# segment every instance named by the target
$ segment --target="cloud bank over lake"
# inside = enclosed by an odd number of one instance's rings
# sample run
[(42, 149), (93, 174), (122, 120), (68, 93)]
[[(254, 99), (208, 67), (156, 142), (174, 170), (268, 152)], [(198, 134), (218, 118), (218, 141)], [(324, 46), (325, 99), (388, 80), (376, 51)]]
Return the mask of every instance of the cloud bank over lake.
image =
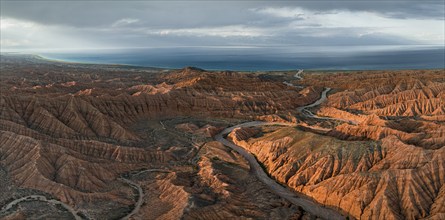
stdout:
[(56, 50), (63, 51), (73, 50), (119, 48), (212, 46), (225, 47), (259, 47), (304, 46), (375, 45), (402, 45), (435, 44), (444, 45), (444, 1), (301, 1), (297, 2), (285, 1), (216, 1), (212, 2), (206, 1), (106, 1), (2, 1), (1, 14), (1, 45), (2, 51)]

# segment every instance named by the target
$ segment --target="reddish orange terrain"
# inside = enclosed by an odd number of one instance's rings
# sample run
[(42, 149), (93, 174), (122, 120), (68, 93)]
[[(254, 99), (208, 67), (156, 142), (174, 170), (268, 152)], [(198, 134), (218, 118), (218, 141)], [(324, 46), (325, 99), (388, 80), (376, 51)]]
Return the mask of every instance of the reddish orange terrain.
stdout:
[[(214, 139), (224, 128), (255, 120), (274, 122), (253, 127), (236, 128), (224, 137), (254, 155), (272, 180), (278, 182), (300, 197), (314, 202), (314, 206), (326, 207), (350, 219), (445, 219), (445, 70), (302, 73), (302, 79), (294, 78), (295, 72), (266, 72), (244, 73), (225, 71), (211, 72), (191, 67), (175, 70), (112, 65), (79, 64), (47, 61), (31, 55), (1, 55), (0, 72), (0, 219), (310, 219), (325, 218), (326, 213), (317, 213), (281, 196), (254, 171), (252, 164), (231, 148)], [(331, 88), (325, 101), (312, 107), (304, 107), (321, 99), (324, 88)]]
[[(306, 74), (302, 84), (320, 87), (329, 87), (333, 89), (326, 102), (312, 112), (325, 120), (312, 120), (299, 129), (284, 128), (262, 131), (267, 133), (259, 137), (250, 135), (233, 138), (236, 143), (249, 149), (265, 166), (267, 170), (275, 179), (323, 204), (339, 208), (358, 219), (445, 219), (445, 74), (444, 70), (421, 70), (417, 71), (376, 71), (345, 73)], [(313, 132), (306, 132), (309, 128)]]

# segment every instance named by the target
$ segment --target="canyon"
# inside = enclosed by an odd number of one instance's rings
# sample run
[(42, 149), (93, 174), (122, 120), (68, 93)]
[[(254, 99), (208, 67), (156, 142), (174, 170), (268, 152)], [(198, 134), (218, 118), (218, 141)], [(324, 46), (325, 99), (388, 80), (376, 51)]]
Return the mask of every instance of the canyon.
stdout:
[[(442, 71), (406, 71), (395, 73), (382, 73), (376, 72), (309, 75), (303, 80), (306, 84), (332, 87), (335, 92), (327, 97), (327, 101), (314, 111), (318, 120), (308, 122), (312, 127), (282, 128), (278, 127), (257, 129), (247, 128), (232, 131), (229, 137), (234, 143), (248, 150), (257, 157), (271, 176), (281, 183), (316, 200), (324, 205), (337, 207), (358, 219), (444, 219), (444, 192), (445, 171), (443, 141), (445, 137), (443, 119), (445, 76)], [(312, 128), (324, 126), (324, 130)]]
[(445, 219), (445, 70), (361, 71), (346, 72), (290, 71), (251, 72), (208, 71), (194, 67), (179, 69), (165, 69), (117, 65), (82, 64), (50, 61), (35, 55), (1, 55), (0, 106), (0, 219), (28, 219), (45, 218), (68, 219), (341, 219)]

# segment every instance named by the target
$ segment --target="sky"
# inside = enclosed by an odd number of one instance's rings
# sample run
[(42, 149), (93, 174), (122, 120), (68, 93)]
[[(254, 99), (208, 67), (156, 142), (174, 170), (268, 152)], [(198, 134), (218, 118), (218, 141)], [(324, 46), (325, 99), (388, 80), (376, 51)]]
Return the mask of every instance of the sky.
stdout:
[(375, 45), (444, 45), (445, 37), (445, 0), (407, 0), (387, 1), (379, 0), (369, 1), (359, 0), (323, 1), (319, 0), (307, 1), (115, 1), (26, 1), (22, 0), (12, 1), (1, 0), (0, 26), (1, 51), (52, 50), (85, 50), (126, 48), (201, 47), (225, 47), (229, 48), (260, 47), (310, 46)]

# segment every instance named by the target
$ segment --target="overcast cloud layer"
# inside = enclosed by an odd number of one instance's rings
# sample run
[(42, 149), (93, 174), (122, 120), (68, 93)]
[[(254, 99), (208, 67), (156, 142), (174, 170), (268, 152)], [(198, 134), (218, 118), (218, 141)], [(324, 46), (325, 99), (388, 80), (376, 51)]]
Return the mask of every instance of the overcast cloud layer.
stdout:
[(362, 1), (301, 1), (297, 2), (285, 1), (248, 1), (242, 2), (234, 1), (88, 1), (7, 1), (1, 0), (1, 51), (16, 50), (31, 50), (35, 49), (50, 50), (113, 48), (144, 47), (224, 46), (229, 47), (253, 47), (299, 45), (393, 45), (437, 44), (443, 45), (445, 40), (445, 4), (443, 0), (427, 1)]

